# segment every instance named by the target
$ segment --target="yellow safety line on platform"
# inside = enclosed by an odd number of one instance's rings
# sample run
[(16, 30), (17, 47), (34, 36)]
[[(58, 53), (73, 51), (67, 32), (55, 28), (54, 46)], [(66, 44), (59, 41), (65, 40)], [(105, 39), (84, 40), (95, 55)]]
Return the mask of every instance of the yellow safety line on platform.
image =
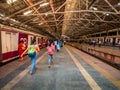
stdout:
[[(11, 88), (21, 80), (28, 72), (31, 65), (30, 64), (28, 68), (27, 68), (17, 76), (10, 81), (9, 83), (8, 81), (8, 85), (7, 83), (1, 90), (11, 90)], [(45, 53), (40, 57), (37, 59), (36, 64), (39, 62), (40, 62), (40, 61), (47, 53), (48, 52)]]
[(78, 68), (79, 70), (82, 74), (92, 89), (93, 90), (102, 90), (99, 86), (95, 81), (89, 74), (82, 66), (78, 60), (73, 56), (69, 50), (65, 47), (65, 48), (71, 57), (74, 62)]
[[(92, 66), (99, 72), (103, 75), (109, 80), (116, 86), (119, 88), (120, 88), (120, 80), (118, 80), (107, 72), (103, 69), (98, 66), (94, 63), (90, 62), (91, 61), (86, 59), (89, 59), (83, 56), (85, 55), (82, 55), (81, 51), (78, 50), (77, 53), (75, 50), (74, 52), (80, 56), (82, 58), (90, 65)], [(78, 53), (79, 51), (80, 53), (81, 54)], [(76, 50), (77, 50), (77, 49), (76, 48)]]

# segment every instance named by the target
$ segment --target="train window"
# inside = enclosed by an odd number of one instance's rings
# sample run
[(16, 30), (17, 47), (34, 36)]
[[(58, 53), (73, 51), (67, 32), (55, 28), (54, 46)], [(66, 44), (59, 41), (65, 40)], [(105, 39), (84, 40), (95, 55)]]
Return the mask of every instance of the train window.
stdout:
[(87, 38), (90, 38), (91, 36), (92, 35), (88, 35)]
[(108, 35), (110, 36), (117, 35), (117, 31), (112, 31), (114, 32), (109, 32)]
[(32, 37), (30, 37), (30, 44), (32, 41)]
[(118, 39), (117, 43), (120, 43), (120, 39)]
[(101, 36), (107, 36), (107, 33), (101, 33)]
[(40, 43), (40, 38), (38, 38), (38, 43)]
[(100, 37), (100, 34), (96, 34), (96, 37)]
[(34, 35), (33, 40), (36, 40), (36, 37)]
[(91, 37), (95, 37), (95, 35), (91, 35)]

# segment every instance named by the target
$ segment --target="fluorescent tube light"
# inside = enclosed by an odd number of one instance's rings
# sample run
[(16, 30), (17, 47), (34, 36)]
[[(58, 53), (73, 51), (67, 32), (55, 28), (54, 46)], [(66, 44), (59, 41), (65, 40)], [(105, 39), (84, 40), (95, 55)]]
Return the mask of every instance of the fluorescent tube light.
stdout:
[(45, 3), (40, 4), (40, 7), (46, 6), (50, 3), (47, 2)]
[(22, 14), (26, 15), (30, 14), (32, 11), (30, 10), (25, 12)]
[(93, 10), (99, 10), (95, 7), (93, 7)]
[(44, 23), (41, 23), (37, 25), (42, 25)]
[(109, 16), (108, 12), (106, 15)]

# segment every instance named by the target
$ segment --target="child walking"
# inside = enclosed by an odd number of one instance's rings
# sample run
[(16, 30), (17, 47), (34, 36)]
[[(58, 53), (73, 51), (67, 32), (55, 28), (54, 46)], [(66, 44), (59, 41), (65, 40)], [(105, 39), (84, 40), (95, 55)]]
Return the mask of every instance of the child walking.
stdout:
[(53, 65), (53, 54), (55, 50), (55, 47), (53, 43), (51, 41), (50, 43), (47, 47), (48, 57), (48, 68), (52, 67), (51, 66), (52, 63)]

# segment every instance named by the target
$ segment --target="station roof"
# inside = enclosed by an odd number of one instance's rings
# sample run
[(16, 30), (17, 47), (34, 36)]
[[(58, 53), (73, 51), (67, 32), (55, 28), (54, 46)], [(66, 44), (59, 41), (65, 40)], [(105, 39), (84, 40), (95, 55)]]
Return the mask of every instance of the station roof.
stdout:
[(81, 36), (90, 34), (98, 32), (105, 31), (117, 28), (120, 28), (120, 0), (0, 0), (0, 23), (25, 30), (33, 31), (34, 32), (44, 35), (56, 37), (57, 36), (64, 36), (77, 39)]

